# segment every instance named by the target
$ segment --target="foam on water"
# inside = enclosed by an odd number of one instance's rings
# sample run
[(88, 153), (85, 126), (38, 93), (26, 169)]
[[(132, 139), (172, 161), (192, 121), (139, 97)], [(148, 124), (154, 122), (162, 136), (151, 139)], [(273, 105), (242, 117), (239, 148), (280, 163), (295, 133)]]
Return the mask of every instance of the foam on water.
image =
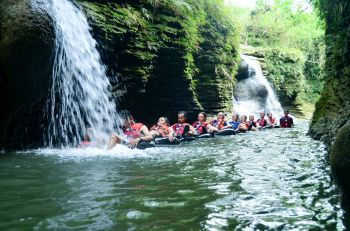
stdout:
[(111, 158), (147, 158), (167, 152), (176, 152), (176, 149), (169, 147), (159, 147), (149, 148), (144, 150), (136, 149), (131, 149), (126, 146), (122, 145), (117, 145), (112, 149), (107, 151), (106, 147), (101, 148), (101, 147), (74, 148), (44, 148), (33, 150), (29, 150), (17, 153), (42, 155), (49, 157), (57, 157), (62, 159), (75, 160), (80, 160), (87, 159), (104, 157)]
[(24, 153), (35, 153), (39, 155), (50, 156), (56, 156), (60, 158), (67, 159), (85, 159), (97, 157), (125, 158), (130, 158), (145, 157), (150, 156), (143, 150), (131, 149), (123, 145), (116, 145), (112, 150), (108, 150), (105, 148), (90, 147), (84, 148), (46, 148), (34, 150), (27, 151)]

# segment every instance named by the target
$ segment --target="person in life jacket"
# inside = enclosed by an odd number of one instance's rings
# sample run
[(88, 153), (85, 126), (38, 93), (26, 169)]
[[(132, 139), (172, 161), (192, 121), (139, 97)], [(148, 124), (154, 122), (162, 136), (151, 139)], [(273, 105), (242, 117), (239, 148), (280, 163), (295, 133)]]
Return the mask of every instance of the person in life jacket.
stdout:
[(196, 131), (193, 126), (192, 126), (188, 123), (187, 122), (187, 113), (183, 111), (180, 111), (178, 114), (178, 123), (172, 125), (172, 129), (174, 130), (176, 137), (178, 137), (193, 136), (197, 135)]
[(157, 138), (164, 137), (162, 138), (168, 137), (168, 138), (171, 142), (174, 141), (174, 136), (175, 134), (173, 128), (170, 126), (169, 121), (167, 117), (160, 117), (158, 120), (157, 124), (151, 127), (150, 129), (150, 133), (151, 133), (153, 137)]
[(284, 115), (281, 119), (280, 117), (280, 127), (285, 128), (290, 128), (294, 126), (293, 120), (289, 115), (289, 110), (285, 109), (287, 110), (284, 110)]
[(151, 141), (153, 138), (152, 134), (150, 133), (148, 129), (144, 124), (135, 122), (133, 117), (129, 111), (125, 110), (124, 110), (120, 112), (120, 115), (122, 122), (123, 137), (120, 136), (116, 134), (111, 135), (107, 149), (112, 149), (116, 144), (120, 144), (121, 143), (126, 142), (130, 148), (134, 148), (142, 141)]
[(238, 129), (240, 132), (244, 132), (248, 131), (248, 127), (249, 127), (247, 119), (247, 116), (246, 115), (242, 115), (240, 121), (241, 123), (239, 124)]
[(255, 120), (254, 119), (254, 115), (249, 115), (249, 120), (247, 121), (248, 127), (248, 131), (259, 131), (258, 128), (258, 126)]
[[(235, 113), (232, 115), (232, 119), (229, 123), (229, 127), (233, 129), (237, 132), (238, 131), (240, 131), (241, 126), (241, 122), (239, 118), (239, 115)], [(244, 130), (243, 128), (242, 130)]]
[(200, 112), (198, 115), (198, 120), (193, 123), (192, 125), (195, 129), (198, 135), (206, 134), (207, 132), (207, 127), (209, 123), (205, 120), (207, 120), (207, 114), (204, 112)]
[(277, 121), (275, 117), (274, 119), (271, 112), (270, 111), (267, 115), (268, 119), (267, 117), (267, 125), (271, 127), (275, 127), (277, 125)]
[(266, 119), (265, 118), (265, 112), (260, 112), (260, 118), (256, 121), (258, 125), (258, 127), (259, 129), (267, 126), (268, 124)]
[(211, 121), (211, 123), (207, 125), (208, 131), (210, 133), (218, 132), (219, 131), (225, 129), (229, 127), (228, 125), (229, 125), (225, 119), (225, 114), (223, 112), (219, 112), (217, 115), (217, 118)]

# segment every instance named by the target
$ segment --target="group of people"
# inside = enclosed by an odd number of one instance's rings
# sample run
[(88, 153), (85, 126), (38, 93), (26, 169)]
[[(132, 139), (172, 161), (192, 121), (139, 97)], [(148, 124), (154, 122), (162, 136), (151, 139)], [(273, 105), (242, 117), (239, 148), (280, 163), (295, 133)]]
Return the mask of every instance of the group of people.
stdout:
[(246, 115), (240, 116), (234, 113), (231, 121), (227, 121), (223, 112), (219, 112), (216, 118), (209, 122), (206, 112), (200, 112), (198, 115), (198, 119), (193, 124), (189, 124), (187, 120), (187, 113), (183, 111), (178, 112), (178, 122), (170, 126), (169, 120), (165, 117), (160, 117), (156, 125), (152, 126), (149, 130), (144, 124), (135, 122), (134, 118), (129, 111), (125, 110), (120, 113), (122, 123), (123, 137), (116, 134), (111, 135), (107, 148), (112, 149), (117, 144), (125, 143), (131, 148), (135, 148), (141, 142), (149, 142), (156, 138), (167, 138), (171, 142), (178, 138), (197, 136), (208, 134), (212, 135), (226, 129), (232, 129), (236, 132), (257, 131), (263, 128), (272, 128), (276, 127), (289, 128), (293, 127), (293, 120), (289, 115), (289, 111), (285, 110), (284, 115), (279, 121), (279, 126), (277, 119), (273, 117), (272, 113), (270, 113), (260, 112), (260, 116), (256, 121), (253, 115), (250, 115), (248, 119)]

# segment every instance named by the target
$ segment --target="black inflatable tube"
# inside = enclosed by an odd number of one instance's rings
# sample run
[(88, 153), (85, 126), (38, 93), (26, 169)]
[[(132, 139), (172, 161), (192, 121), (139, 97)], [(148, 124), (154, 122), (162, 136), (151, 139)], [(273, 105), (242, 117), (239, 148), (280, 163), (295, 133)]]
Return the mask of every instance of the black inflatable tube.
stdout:
[(149, 142), (143, 141), (139, 143), (138, 144), (136, 147), (138, 149), (144, 150), (143, 149), (155, 147), (155, 146), (154, 142)]
[(208, 133), (200, 135), (199, 135), (196, 137), (201, 139), (204, 138), (213, 138), (214, 136), (212, 134)]
[(273, 127), (271, 126), (267, 126), (260, 128), (263, 129), (268, 129), (279, 128), (281, 127), (277, 125)]
[(237, 132), (233, 129), (227, 128), (229, 129), (224, 129), (217, 132), (216, 135), (221, 136), (235, 135), (236, 133)]
[(170, 138), (155, 138), (155, 140), (154, 141), (156, 145), (179, 145), (181, 143), (179, 139), (175, 138), (174, 139), (172, 142), (168, 139)]
[(190, 142), (196, 140), (196, 138), (194, 137), (183, 137), (185, 138), (180, 138), (180, 141), (183, 142)]

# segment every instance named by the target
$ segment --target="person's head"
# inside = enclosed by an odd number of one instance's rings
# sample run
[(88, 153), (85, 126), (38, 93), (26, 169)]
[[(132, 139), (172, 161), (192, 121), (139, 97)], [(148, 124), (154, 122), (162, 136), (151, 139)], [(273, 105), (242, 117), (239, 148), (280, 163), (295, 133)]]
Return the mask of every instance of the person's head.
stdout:
[(249, 121), (254, 121), (254, 115), (249, 115)]
[(287, 109), (284, 110), (284, 115), (287, 116), (289, 115), (289, 110)]
[(239, 115), (237, 114), (233, 114), (232, 116), (232, 120), (236, 122), (239, 120)]
[(169, 126), (169, 121), (167, 117), (160, 117), (158, 120), (157, 125), (164, 125)]
[(198, 121), (203, 122), (205, 122), (207, 120), (207, 116), (205, 112), (200, 112), (198, 115)]
[(187, 120), (187, 113), (184, 111), (180, 111), (178, 114), (178, 123), (185, 123)]
[(225, 114), (223, 112), (219, 112), (217, 115), (217, 119), (220, 120), (224, 120), (225, 118)]
[(246, 115), (242, 115), (241, 118), (241, 122), (246, 122), (247, 120), (247, 116)]
[(122, 121), (122, 126), (125, 127), (129, 127), (131, 122), (135, 121), (134, 120), (133, 116), (131, 115), (130, 111), (126, 110), (124, 110), (120, 112), (120, 116)]
[(263, 112), (258, 113), (260, 114), (260, 118), (264, 118), (265, 116), (265, 112), (261, 111)]
[(272, 118), (272, 113), (270, 112), (267, 114), (268, 118)]

